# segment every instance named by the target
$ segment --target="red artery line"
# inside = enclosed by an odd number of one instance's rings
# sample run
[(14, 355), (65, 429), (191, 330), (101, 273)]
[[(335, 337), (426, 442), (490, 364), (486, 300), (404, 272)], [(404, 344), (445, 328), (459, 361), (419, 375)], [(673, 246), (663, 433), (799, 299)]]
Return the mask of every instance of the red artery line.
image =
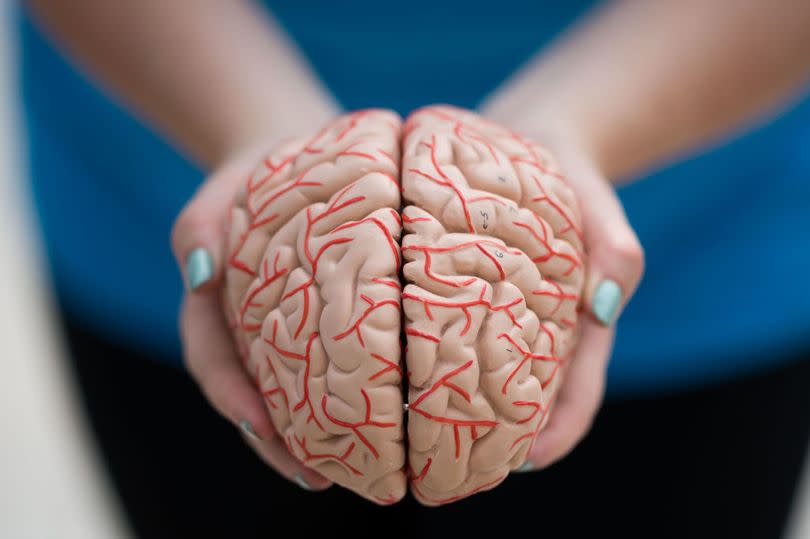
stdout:
[(362, 141), (357, 143), (350, 146), (344, 150), (336, 154), (336, 156), (353, 156), (362, 158), (373, 161), (377, 161), (377, 158), (370, 154), (365, 152), (354, 151), (353, 148), (364, 143)]
[(293, 154), (283, 159), (278, 165), (274, 165), (271, 158), (264, 159), (263, 163), (270, 172), (264, 176), (254, 185), (252, 181), (252, 176), (248, 181), (248, 185), (247, 189), (249, 195), (252, 194), (262, 187), (266, 183), (272, 179), (276, 174), (282, 170), (292, 162), (294, 161), (295, 155)]
[(351, 326), (344, 331), (334, 336), (333, 340), (338, 341), (355, 332), (362, 347), (365, 348), (365, 344), (362, 333), (360, 324), (375, 310), (386, 305), (390, 305), (399, 309), (401, 308), (399, 300), (388, 299), (376, 302), (367, 296), (361, 294), (361, 298), (370, 305)]
[(256, 272), (244, 262), (238, 259), (238, 256), (245, 244), (251, 231), (249, 228), (243, 232), (240, 236), (236, 246), (231, 254), (229, 258), (229, 265), (234, 268), (242, 271), (252, 277), (255, 277)]
[(428, 457), (424, 465), (419, 474), (414, 476), (412, 480), (413, 483), (416, 483), (424, 479), (428, 472), (432, 463), (432, 458)]
[(271, 204), (284, 195), (300, 187), (313, 187), (322, 186), (322, 182), (316, 181), (303, 181), (309, 169), (299, 175), (292, 183), (282, 186), (265, 200), (261, 204), (255, 211), (251, 209), (250, 204), (248, 204), (248, 210), (254, 221), (251, 226), (251, 230), (257, 228), (275, 218), (274, 214), (262, 220), (257, 220), (258, 216)]
[(436, 157), (436, 136), (432, 135), (431, 143), (421, 142), (420, 144), (427, 146), (430, 150), (431, 161), (434, 168), (441, 178), (437, 178), (418, 169), (409, 169), (409, 170), (422, 176), (439, 185), (447, 187), (454, 191), (460, 202), (464, 213), (468, 228), (469, 233), (475, 233), (475, 229), (473, 225), (472, 220), (467, 201), (459, 187), (444, 173)]
[(540, 429), (542, 427), (544, 419), (550, 408), (550, 406), (546, 406), (545, 408), (541, 408), (541, 417), (537, 423), (536, 427), (533, 431), (522, 435), (515, 440), (510, 447), (511, 450), (520, 443), (527, 439), (531, 440), (529, 448), (530, 453), (535, 442)]
[(313, 420), (321, 431), (325, 432), (322, 425), (315, 415), (315, 410), (312, 404), (309, 389), (309, 383), (311, 367), (311, 351), (314, 340), (318, 337), (318, 332), (312, 332), (306, 346), (306, 352), (303, 354), (282, 349), (276, 344), (276, 340), (278, 321), (274, 321), (272, 335), (272, 339), (262, 339), (268, 344), (281, 356), (286, 358), (305, 362), (305, 368), (303, 378), (303, 395), (301, 400), (293, 406), (293, 411), (297, 411), (305, 406), (309, 407), (309, 415), (306, 421), (308, 423)]
[(420, 331), (412, 327), (406, 327), (406, 334), (412, 336), (422, 338), (429, 340), (433, 342), (439, 343), (440, 341), (439, 337)]
[(510, 250), (506, 245), (492, 240), (485, 239), (483, 240), (469, 241), (451, 246), (407, 245), (402, 247), (402, 251), (416, 251), (423, 252), (425, 256), (424, 269), (426, 276), (440, 283), (459, 288), (472, 284), (476, 280), (473, 278), (461, 282), (448, 280), (438, 277), (431, 271), (432, 261), (431, 253), (446, 253), (474, 247), (478, 249), (493, 262), (502, 280), (506, 277), (503, 268), (496, 258), (483, 247), (486, 246), (491, 246), (499, 250), (515, 255), (520, 255), (522, 251)]
[(379, 149), (378, 152), (389, 160), (392, 164), (398, 168), (399, 168), (399, 165), (391, 153), (381, 149)]
[(459, 334), (463, 336), (470, 330), (472, 319), (468, 308), (476, 306), (486, 306), (491, 312), (504, 311), (515, 326), (522, 329), (522, 326), (517, 320), (514, 314), (510, 309), (523, 301), (523, 298), (517, 298), (509, 303), (501, 305), (493, 305), (490, 301), (482, 299), (486, 290), (486, 284), (484, 284), (478, 299), (464, 302), (453, 302), (433, 300), (410, 293), (406, 292), (402, 294), (402, 300), (408, 299), (420, 302), (425, 306), (426, 315), (432, 320), (432, 316), (429, 310), (429, 306), (448, 308), (460, 308), (466, 317), (466, 322), (465, 326)]
[(267, 400), (268, 403), (275, 409), (277, 408), (276, 404), (269, 398), (279, 392), (283, 397), (287, 408), (289, 411), (289, 402), (287, 394), (285, 390), (281, 385), (278, 377), (269, 355), (265, 356), (266, 363), (276, 381), (276, 387), (263, 391), (263, 395)]
[(546, 191), (539, 179), (533, 175), (532, 178), (537, 187), (542, 194), (533, 198), (532, 201), (537, 202), (547, 202), (567, 223), (566, 227), (558, 232), (558, 234), (563, 234), (569, 230), (573, 230), (581, 242), (583, 239), (583, 235), (580, 229), (576, 225), (573, 220), (557, 201), (554, 200)]
[(333, 229), (331, 232), (338, 232), (367, 223), (372, 223), (381, 230), (388, 244), (394, 258), (397, 270), (400, 265), (400, 249), (388, 228), (381, 220), (375, 217), (368, 217), (357, 221), (351, 221), (343, 224)]
[(377, 450), (359, 429), (365, 426), (370, 426), (382, 428), (396, 427), (396, 423), (392, 422), (385, 422), (373, 421), (371, 418), (372, 413), (370, 399), (365, 389), (360, 389), (365, 403), (365, 416), (363, 421), (353, 423), (341, 420), (333, 416), (328, 412), (327, 405), (328, 396), (324, 394), (321, 403), (324, 415), (334, 424), (345, 428), (351, 429), (357, 437), (371, 452), (375, 459), (379, 458), (379, 453)]
[(433, 220), (429, 217), (419, 217), (413, 218), (408, 216), (403, 213), (402, 216), (402, 220), (406, 223), (425, 222), (429, 222)]
[(452, 425), (454, 430), (455, 448), (456, 459), (460, 453), (460, 441), (459, 428), (468, 427), (472, 428), (479, 427), (494, 427), (498, 425), (497, 421), (487, 420), (464, 420), (441, 416), (436, 416), (419, 408), (423, 401), (432, 395), (442, 386), (446, 387), (450, 390), (458, 393), (470, 403), (470, 397), (468, 393), (456, 385), (449, 382), (450, 379), (471, 367), (473, 363), (472, 359), (466, 363), (454, 369), (447, 373), (434, 383), (428, 390), (423, 393), (410, 405), (409, 410), (423, 416), (429, 420), (444, 424)]
[(351, 184), (341, 190), (331, 204), (320, 214), (313, 218), (311, 205), (306, 211), (307, 225), (303, 244), (305, 255), (312, 268), (312, 273), (310, 279), (293, 289), (282, 297), (282, 302), (300, 292), (303, 292), (303, 308), (302, 315), (295, 333), (296, 340), (304, 327), (309, 315), (309, 289), (315, 282), (319, 260), (324, 253), (333, 246), (353, 241), (352, 238), (341, 238), (333, 239), (322, 245), (317, 254), (313, 257), (310, 247), (310, 243), (313, 225), (322, 219), (358, 202), (365, 200), (365, 196), (358, 196), (344, 202), (340, 202), (341, 198), (356, 184)]
[(349, 116), (349, 125), (336, 135), (335, 141), (339, 142), (350, 132), (356, 127), (361, 119), (366, 116), (372, 111), (369, 110), (362, 110), (354, 113)]
[[(346, 461), (351, 454), (356, 445), (355, 442), (351, 442), (346, 451), (342, 455), (334, 454), (313, 454), (306, 448), (306, 438), (300, 439), (296, 436), (293, 437), (301, 448), (305, 455), (303, 462), (309, 462), (315, 460), (334, 460), (342, 464), (353, 474), (359, 476), (365, 475), (359, 470), (354, 467)], [(288, 440), (288, 447), (291, 447), (291, 445)]]
[(544, 236), (540, 236), (534, 228), (529, 224), (517, 221), (514, 221), (513, 224), (528, 231), (547, 251), (545, 255), (533, 258), (532, 261), (537, 264), (545, 262), (556, 256), (568, 261), (570, 265), (564, 275), (570, 275), (575, 269), (581, 265), (579, 258), (569, 254), (556, 251), (552, 248), (548, 239), (547, 233), (544, 222), (535, 213), (534, 215), (537, 221), (540, 225)]
[(381, 355), (372, 352), (371, 356), (375, 359), (381, 362), (387, 366), (376, 373), (372, 375), (368, 378), (368, 381), (372, 381), (376, 379), (390, 371), (395, 370), (402, 377), (402, 370), (400, 366), (396, 363), (388, 359)]
[(545, 290), (534, 290), (530, 293), (534, 295), (552, 297), (558, 300), (557, 304), (549, 315), (549, 316), (553, 317), (557, 312), (565, 301), (579, 302), (579, 294), (566, 294), (560, 285), (556, 282), (547, 278), (545, 281), (554, 287), (557, 291), (557, 293)]
[(254, 308), (261, 307), (261, 305), (253, 302), (256, 296), (277, 280), (286, 274), (288, 270), (287, 268), (278, 268), (280, 253), (276, 253), (274, 261), (274, 273), (270, 276), (268, 266), (268, 260), (264, 259), (263, 270), (263, 282), (249, 293), (243, 302), (240, 311), (239, 322), (243, 331), (250, 332), (257, 331), (261, 328), (261, 324), (246, 324), (244, 319), (248, 309), (252, 307)]
[(372, 278), (372, 282), (385, 285), (396, 289), (401, 291), (401, 286), (399, 282), (394, 280), (388, 279), (379, 278), (375, 277), (376, 278)]
[(533, 412), (527, 417), (523, 419), (517, 421), (516, 424), (524, 424), (532, 420), (537, 414), (541, 409), (541, 403), (534, 401), (515, 401), (511, 403), (515, 406), (528, 406), (534, 408)]
[(504, 338), (509, 341), (511, 345), (518, 349), (519, 352), (524, 356), (517, 366), (510, 374), (502, 386), (502, 394), (506, 394), (508, 385), (527, 361), (532, 360), (549, 361), (560, 362), (559, 358), (553, 355), (549, 356), (549, 355), (536, 354), (522, 348), (512, 337), (505, 333), (500, 333), (497, 338), (499, 339)]
[(471, 131), (468, 134), (469, 138), (477, 141), (486, 147), (496, 164), (500, 165), (500, 160), (491, 143), (480, 135), (476, 129), (460, 121), (456, 121), (454, 132), (460, 141), (472, 145), (466, 139), (463, 134), (463, 130)]

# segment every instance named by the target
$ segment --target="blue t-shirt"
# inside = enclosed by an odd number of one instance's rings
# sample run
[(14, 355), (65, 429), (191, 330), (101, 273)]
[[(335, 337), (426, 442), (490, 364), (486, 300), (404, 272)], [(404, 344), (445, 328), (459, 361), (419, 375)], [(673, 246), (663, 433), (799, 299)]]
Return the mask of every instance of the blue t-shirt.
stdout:
[[(659, 391), (722, 378), (782, 362), (810, 350), (810, 98), (803, 100), (776, 120), (721, 146), (643, 178), (619, 192), (628, 214), (647, 252), (647, 276), (620, 321), (616, 346), (609, 373), (609, 393)], [(182, 284), (168, 245), (171, 223), (204, 175), (70, 67), (23, 14), (20, 19), (21, 70), (33, 189), (57, 291), (68, 309), (98, 330), (169, 361), (180, 362), (177, 316)], [(389, 107), (404, 115), (420, 105), (443, 101), (472, 109), (505, 78), (582, 14), (592, 2), (524, 2), (500, 0), (497, 9), (480, 0), (448, 1), (410, 0), (407, 8), (390, 9), (375, 1), (354, 2), (352, 10), (339, 2), (285, 0), (272, 3), (272, 9), (344, 108)]]

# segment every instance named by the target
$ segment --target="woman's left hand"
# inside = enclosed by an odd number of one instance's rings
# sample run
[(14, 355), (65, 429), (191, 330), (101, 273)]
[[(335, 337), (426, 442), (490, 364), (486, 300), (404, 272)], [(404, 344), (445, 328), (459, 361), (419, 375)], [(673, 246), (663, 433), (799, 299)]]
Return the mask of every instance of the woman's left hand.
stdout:
[(588, 432), (603, 400), (607, 370), (615, 333), (615, 323), (622, 310), (634, 293), (643, 274), (644, 254), (640, 243), (627, 218), (613, 186), (576, 138), (560, 130), (554, 131), (544, 130), (545, 135), (533, 137), (531, 116), (523, 114), (519, 122), (512, 122), (500, 115), (494, 119), (527, 134), (547, 146), (558, 161), (569, 184), (577, 196), (583, 220), (584, 245), (588, 264), (583, 295), (583, 315), (580, 320), (580, 337), (569, 363), (547, 425), (541, 430), (528, 458), (525, 469), (539, 469), (550, 465), (567, 455)]

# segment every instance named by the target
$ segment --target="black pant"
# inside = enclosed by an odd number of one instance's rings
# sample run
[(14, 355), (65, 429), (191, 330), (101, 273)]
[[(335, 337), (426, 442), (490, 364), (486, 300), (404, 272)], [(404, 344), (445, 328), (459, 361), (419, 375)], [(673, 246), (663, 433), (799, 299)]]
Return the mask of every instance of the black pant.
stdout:
[(545, 471), (512, 476), (494, 490), (442, 508), (423, 508), (409, 497), (398, 505), (377, 507), (336, 486), (323, 493), (307, 493), (273, 473), (244, 445), (236, 429), (211, 410), (186, 374), (103, 340), (67, 321), (67, 332), (86, 407), (107, 465), (134, 528), (140, 537), (277, 537), (281, 520), (292, 519), (296, 536), (354, 531), (387, 539), (404, 535), (474, 537), (491, 530), (503, 537), (748, 537), (777, 538), (782, 534), (807, 450), (810, 427), (810, 360), (795, 361), (777, 370), (707, 389), (638, 401), (606, 404), (589, 435), (569, 457)]

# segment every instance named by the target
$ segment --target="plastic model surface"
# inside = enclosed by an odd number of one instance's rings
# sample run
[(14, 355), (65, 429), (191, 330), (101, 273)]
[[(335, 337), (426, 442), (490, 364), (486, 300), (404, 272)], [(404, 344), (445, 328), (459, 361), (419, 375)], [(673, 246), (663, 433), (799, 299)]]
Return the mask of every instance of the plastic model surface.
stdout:
[(447, 503), (493, 487), (523, 463), (536, 436), (546, 422), (576, 335), (577, 309), (585, 275), (578, 204), (549, 153), (540, 146), (467, 111), (440, 106), (417, 110), (403, 125), (396, 113), (380, 110), (361, 111), (340, 118), (309, 139), (289, 142), (272, 151), (256, 170), (233, 205), (230, 221), (225, 305), (243, 361), (265, 397), (274, 425), (294, 456), (332, 480), (380, 504), (396, 503), (410, 488), (420, 502), (430, 505)]

